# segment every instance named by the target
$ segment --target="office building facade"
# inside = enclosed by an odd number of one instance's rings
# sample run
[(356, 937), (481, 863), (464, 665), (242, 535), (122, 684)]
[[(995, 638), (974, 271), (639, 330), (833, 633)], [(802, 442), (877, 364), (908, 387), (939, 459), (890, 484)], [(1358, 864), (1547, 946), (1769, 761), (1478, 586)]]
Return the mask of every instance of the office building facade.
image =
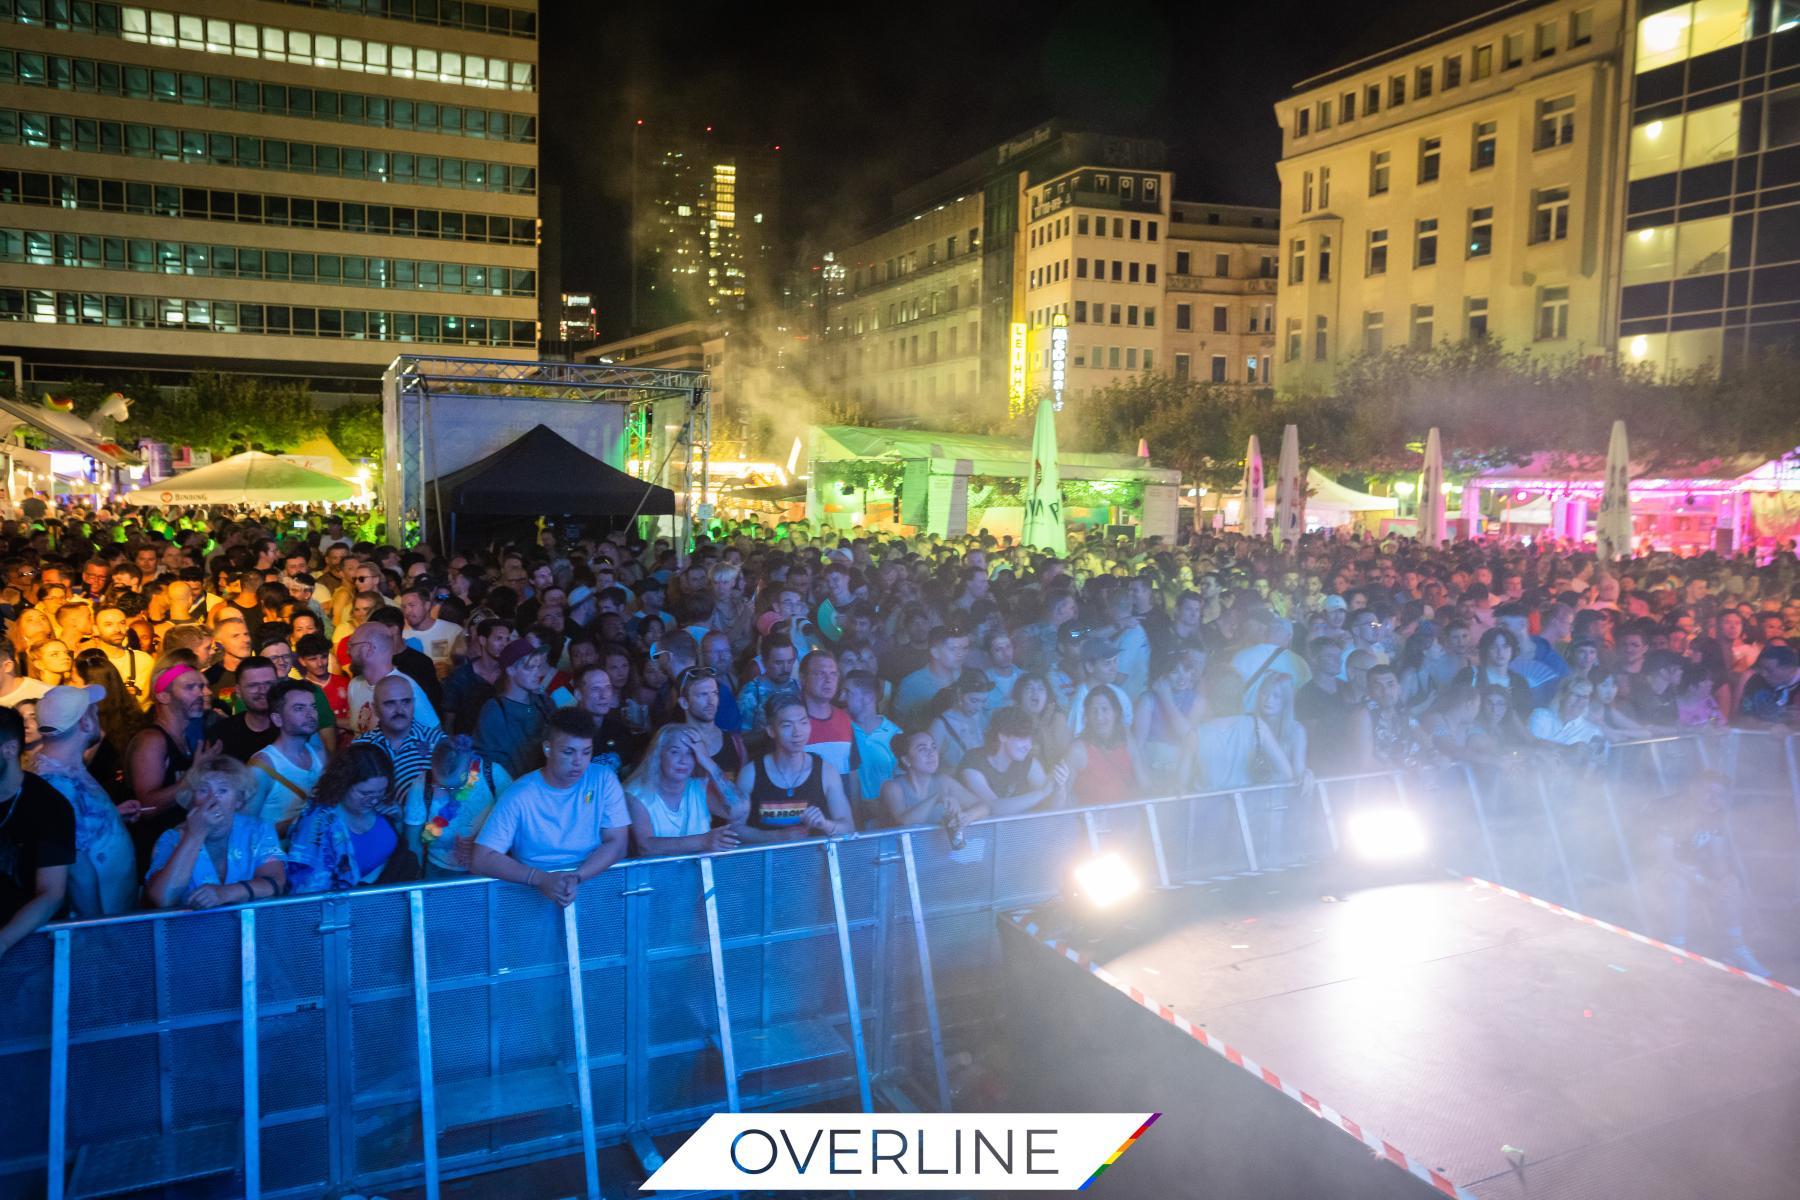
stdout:
[(1617, 319), (1615, 262), (1622, 226), (1625, 6), (1618, 0), (1557, 0), (1513, 4), (1309, 80), (1275, 106), (1283, 132), (1280, 281), (1276, 304), (1277, 379), (1285, 385), (1327, 381), (1344, 358), (1400, 345), (1427, 346), (1446, 339), (1495, 338), (1549, 360), (1611, 353)]
[(715, 139), (709, 131), (691, 136), (665, 134), (639, 127), (634, 134), (632, 255), (634, 268), (632, 325), (635, 331), (696, 320), (729, 319), (770, 303), (778, 293), (781, 256), (777, 228), (780, 188), (779, 153), (776, 148), (734, 146)]
[(158, 6), (0, 1), (0, 340), (26, 359), (28, 376), (120, 370), (184, 373), (200, 366), (303, 375), (371, 376), (405, 350), (503, 358), (534, 358), (537, 342), (537, 14), (531, 2), (454, 5), (402, 0), (369, 17), (344, 4), (166, 0)]
[(1772, 349), (1791, 350), (1800, 331), (1800, 4), (1790, 0), (1704, 0), (1698, 4), (1640, 0), (1629, 50), (1633, 93), (1628, 143), (1625, 233), (1621, 257), (1619, 350), (1624, 360), (1674, 374), (1715, 365), (1729, 371)]

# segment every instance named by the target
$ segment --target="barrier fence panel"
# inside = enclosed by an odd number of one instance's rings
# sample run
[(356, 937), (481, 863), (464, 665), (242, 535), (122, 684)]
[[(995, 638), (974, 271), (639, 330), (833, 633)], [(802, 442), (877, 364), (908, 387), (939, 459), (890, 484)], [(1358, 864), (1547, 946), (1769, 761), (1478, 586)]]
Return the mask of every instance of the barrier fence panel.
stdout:
[(67, 1198), (128, 1193), (294, 1197), (418, 1189), (430, 1200), (461, 1177), (503, 1189), (550, 1160), (566, 1160), (564, 1191), (600, 1192), (599, 1147), (628, 1144), (647, 1171), (659, 1160), (653, 1137), (697, 1126), (712, 1111), (825, 1103), (893, 1109), (987, 1108), (997, 1101), (982, 1057), (997, 1024), (998, 915), (1064, 895), (1074, 866), (1101, 851), (1121, 854), (1148, 887), (1185, 883), (1331, 853), (1360, 808), (1403, 803), (1428, 820), (1439, 862), (1659, 935), (1672, 920), (1659, 837), (1675, 814), (1693, 814), (1703, 770), (1731, 779), (1723, 840), (1760, 910), (1762, 933), (1785, 927), (1800, 894), (1800, 769), (1794, 738), (1736, 732), (1614, 746), (1603, 762), (1554, 770), (1466, 767), (1375, 774), (990, 820), (964, 829), (961, 848), (934, 826), (678, 859), (628, 861), (584, 885), (567, 911), (531, 889), (476, 880), (293, 898), (218, 912), (147, 914), (53, 927), (0, 958), (0, 1073), (17, 1102), (0, 1125), (0, 1194)]
[(67, 1004), (55, 1005), (54, 936), (27, 937), (0, 959), (0, 1078), (5, 1080), (8, 1119), (0, 1122), (0, 1195), (32, 1195), (46, 1190), (41, 1186), (51, 1135), (51, 1039), (53, 1011), (67, 1012)]
[[(726, 855), (716, 863), (725, 978), (732, 1025), (730, 1032), (741, 1102), (744, 1108), (774, 1107), (857, 1096), (867, 1059), (851, 1019), (845, 960), (840, 942), (831, 864), (824, 844), (784, 843), (755, 852)], [(858, 913), (860, 926), (872, 924), (872, 913)]]

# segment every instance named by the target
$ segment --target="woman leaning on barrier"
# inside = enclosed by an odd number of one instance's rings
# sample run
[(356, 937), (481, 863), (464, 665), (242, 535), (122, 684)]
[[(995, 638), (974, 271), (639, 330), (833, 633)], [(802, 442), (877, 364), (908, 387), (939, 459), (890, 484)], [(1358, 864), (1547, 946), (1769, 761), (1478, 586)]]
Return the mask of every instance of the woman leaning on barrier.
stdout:
[(163, 832), (154, 845), (145, 890), (146, 903), (152, 908), (184, 907), (202, 909), (271, 898), (285, 890), (286, 872), (275, 828), (241, 810), (254, 790), (249, 769), (232, 758), (216, 757), (198, 761), (182, 780), (175, 802), (187, 813), (181, 826)]
[(699, 732), (689, 725), (665, 725), (653, 738), (641, 763), (624, 786), (634, 847), (639, 855), (707, 853), (731, 849), (739, 845), (739, 833), (749, 807), (734, 784), (705, 751)]

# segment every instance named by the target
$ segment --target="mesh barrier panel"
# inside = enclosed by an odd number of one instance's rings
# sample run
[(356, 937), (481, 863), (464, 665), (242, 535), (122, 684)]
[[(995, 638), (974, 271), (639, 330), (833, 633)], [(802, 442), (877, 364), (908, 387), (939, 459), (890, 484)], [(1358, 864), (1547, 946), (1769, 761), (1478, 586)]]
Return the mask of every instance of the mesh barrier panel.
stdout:
[[(827, 845), (808, 841), (710, 859), (736, 1078), (726, 1076), (702, 868), (695, 859), (627, 863), (580, 888), (576, 941), (595, 1129), (600, 1145), (692, 1127), (738, 1092), (743, 1108), (858, 1102), (858, 1059)], [(1723, 844), (1757, 911), (1762, 935), (1787, 926), (1800, 895), (1800, 827), (1791, 739), (1738, 733), (1614, 746), (1602, 762), (1552, 771), (1458, 767), (1158, 801), (1154, 806), (1163, 865), (1174, 884), (1325, 855), (1358, 809), (1403, 802), (1428, 820), (1437, 861), (1660, 935), (1672, 911), (1656, 836), (1700, 795), (1705, 770), (1730, 778)], [(242, 918), (236, 910), (68, 925), (66, 1172), (71, 1194), (242, 1195), (243, 1190)], [(374, 890), (261, 905), (254, 918), (262, 1191), (291, 1196), (412, 1189), (422, 1180), (425, 1145), (409, 892)], [(939, 1107), (941, 1054), (953, 1103), (981, 1103), (970, 1084), (997, 1028), (998, 914), (1043, 903), (1067, 889), (1072, 867), (1093, 854), (1087, 817), (1064, 810), (969, 827), (958, 850), (940, 828), (910, 831), (924, 938), (918, 934), (900, 834), (867, 835), (834, 843), (864, 1052), (877, 1103)], [(476, 881), (421, 888), (437, 1142), (444, 1177), (480, 1175), (493, 1195), (558, 1179), (558, 1194), (580, 1191), (581, 1121), (565, 914), (532, 889)], [(0, 1127), (0, 1195), (41, 1195), (50, 1125), (52, 938), (40, 935), (0, 960), (0, 1067), (13, 1103)], [(1145, 804), (1094, 812), (1093, 837), (1153, 884), (1158, 860)], [(612, 1150), (602, 1173), (622, 1170)]]
[(0, 1195), (30, 1195), (41, 1190), (42, 1166), (48, 1138), (49, 1038), (52, 1007), (52, 942), (48, 936), (25, 939), (0, 959), (0, 1080), (4, 1080), (6, 1120), (0, 1120)]

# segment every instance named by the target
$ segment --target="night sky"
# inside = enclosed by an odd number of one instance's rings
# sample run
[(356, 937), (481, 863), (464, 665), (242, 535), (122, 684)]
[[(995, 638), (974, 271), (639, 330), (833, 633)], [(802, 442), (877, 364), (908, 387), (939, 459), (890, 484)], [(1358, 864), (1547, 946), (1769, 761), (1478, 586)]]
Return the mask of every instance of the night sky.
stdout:
[(1163, 5), (1131, 0), (1073, 0), (1067, 3), (860, 3), (819, 10), (799, 6), (714, 2), (593, 4), (576, 0), (545, 0), (543, 25), (542, 166), (545, 183), (563, 188), (565, 290), (592, 289), (600, 305), (603, 337), (625, 333), (630, 135), (637, 117), (653, 127), (713, 125), (721, 138), (783, 147), (785, 237), (791, 246), (808, 233), (827, 245), (883, 216), (889, 194), (1055, 115), (1086, 128), (1162, 139), (1170, 145), (1177, 198), (1274, 205), (1279, 138), (1271, 107), (1297, 80), (1494, 6), (1465, 0), (1396, 0), (1392, 3), (1326, 3), (1322, 0), (1271, 0)]

